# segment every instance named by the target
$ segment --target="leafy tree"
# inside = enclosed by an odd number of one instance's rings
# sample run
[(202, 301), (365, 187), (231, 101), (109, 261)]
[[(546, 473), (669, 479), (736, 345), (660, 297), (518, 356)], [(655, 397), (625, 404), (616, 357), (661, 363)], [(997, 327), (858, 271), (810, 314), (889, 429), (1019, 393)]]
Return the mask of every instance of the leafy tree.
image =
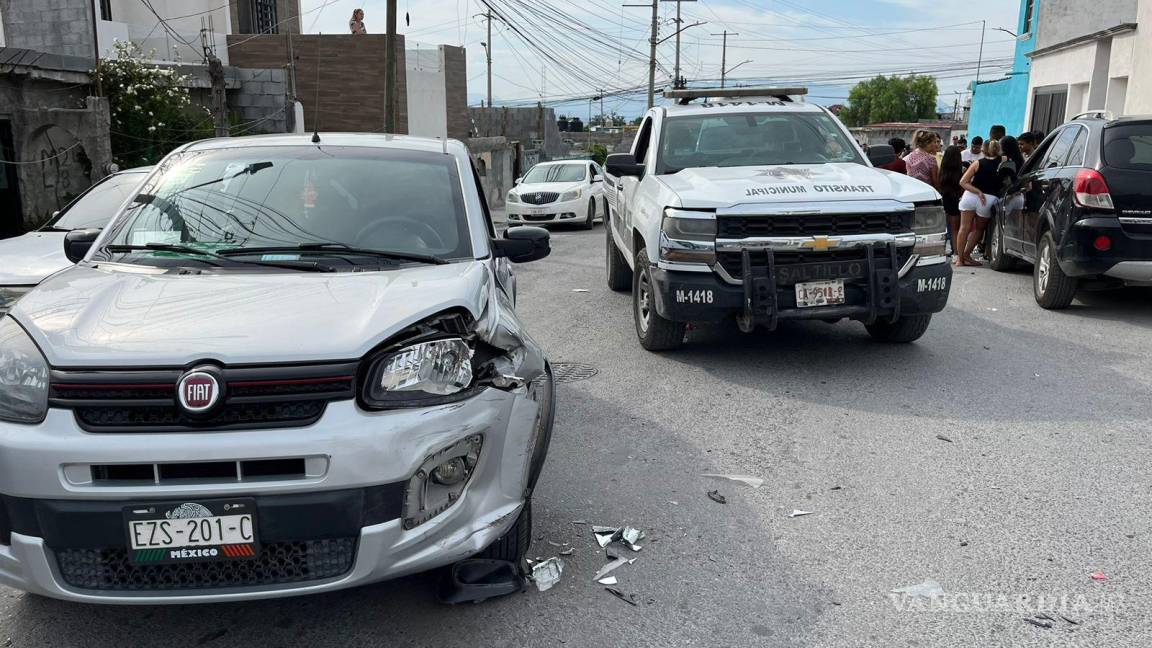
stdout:
[(862, 126), (874, 123), (906, 121), (913, 122), (922, 118), (935, 118), (939, 91), (935, 77), (914, 75), (905, 77), (896, 76), (888, 77), (882, 75), (859, 83), (850, 92), (849, 105), (841, 111), (839, 116), (848, 126)]
[(605, 164), (606, 158), (608, 154), (608, 150), (606, 146), (599, 144), (593, 144), (590, 150), (590, 155), (592, 160), (601, 166)]
[(156, 163), (171, 150), (185, 143), (214, 136), (211, 112), (207, 108), (193, 105), (187, 87), (188, 78), (180, 75), (173, 69), (146, 63), (139, 47), (131, 42), (115, 42), (115, 58), (101, 59), (93, 75), (100, 78), (111, 109), (111, 144), (114, 161), (123, 168)]

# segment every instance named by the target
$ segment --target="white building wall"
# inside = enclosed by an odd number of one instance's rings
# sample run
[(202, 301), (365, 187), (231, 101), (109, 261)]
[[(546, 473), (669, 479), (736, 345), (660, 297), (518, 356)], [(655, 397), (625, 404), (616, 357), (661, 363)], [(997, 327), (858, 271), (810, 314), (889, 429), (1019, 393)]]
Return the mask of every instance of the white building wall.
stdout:
[(448, 132), (447, 97), (447, 85), (446, 72), (442, 52), (439, 48), (406, 49), (406, 80), (408, 115), (408, 135), (447, 138)]
[(97, 29), (99, 48), (103, 57), (110, 54), (115, 40), (130, 40), (140, 46), (146, 55), (154, 51), (152, 58), (159, 61), (179, 61), (187, 63), (202, 62), (201, 29), (211, 27), (210, 42), (219, 58), (228, 65), (226, 35), (232, 32), (228, 4), (215, 0), (149, 0), (151, 4), (176, 35), (168, 33), (154, 14), (140, 0), (111, 0), (111, 21), (100, 20)]
[(1054, 86), (1063, 86), (1068, 90), (1067, 119), (1084, 110), (1088, 97), (1087, 91), (1092, 79), (1098, 45), (1094, 42), (1039, 57), (1033, 59), (1030, 73), (1027, 114), (1025, 120), (1026, 125), (1031, 123), (1032, 117), (1033, 99), (1036, 89)]
[(1128, 114), (1152, 114), (1152, 0), (1141, 0), (1139, 9), (1138, 22), (1139, 26), (1133, 36), (1133, 52), (1131, 72), (1128, 76), (1127, 93), (1124, 112)]

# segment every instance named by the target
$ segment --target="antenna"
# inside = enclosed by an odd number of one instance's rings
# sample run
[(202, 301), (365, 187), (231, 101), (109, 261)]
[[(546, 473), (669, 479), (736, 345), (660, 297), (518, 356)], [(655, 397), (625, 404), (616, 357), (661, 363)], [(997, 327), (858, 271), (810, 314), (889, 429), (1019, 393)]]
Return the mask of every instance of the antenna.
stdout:
[(315, 112), (314, 123), (314, 132), (310, 142), (315, 144), (319, 144), (321, 140), (319, 135), (320, 119), (321, 112), (319, 108), (320, 102), (320, 94), (321, 78), (320, 69), (322, 60), (321, 56), (322, 36), (322, 31), (317, 40), (316, 82), (315, 98), (314, 107)]

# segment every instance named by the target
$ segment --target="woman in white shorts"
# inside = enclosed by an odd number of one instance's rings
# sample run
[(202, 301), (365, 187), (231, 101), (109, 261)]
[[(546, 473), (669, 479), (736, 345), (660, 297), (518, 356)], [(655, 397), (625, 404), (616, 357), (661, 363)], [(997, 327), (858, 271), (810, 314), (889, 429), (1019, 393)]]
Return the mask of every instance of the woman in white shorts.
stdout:
[(993, 209), (999, 200), (1002, 190), (1002, 181), (997, 171), (1002, 160), (1002, 153), (999, 141), (990, 140), (984, 143), (984, 158), (973, 162), (968, 168), (961, 180), (960, 185), (965, 191), (959, 203), (961, 214), (961, 222), (957, 238), (961, 245), (957, 247), (960, 251), (955, 265), (974, 266), (983, 265), (973, 260), (970, 255), (978, 243), (982, 240), (987, 223), (993, 217)]

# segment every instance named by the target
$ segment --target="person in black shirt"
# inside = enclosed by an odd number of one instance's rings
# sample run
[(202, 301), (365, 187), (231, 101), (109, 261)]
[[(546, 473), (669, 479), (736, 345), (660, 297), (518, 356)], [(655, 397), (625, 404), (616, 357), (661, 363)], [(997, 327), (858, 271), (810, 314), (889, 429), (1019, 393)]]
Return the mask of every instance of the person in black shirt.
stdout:
[(971, 258), (971, 253), (982, 239), (988, 220), (993, 216), (993, 209), (1003, 192), (1003, 183), (998, 170), (1003, 159), (1000, 143), (994, 139), (984, 142), (984, 158), (973, 162), (968, 168), (961, 180), (960, 185), (966, 190), (959, 203), (961, 214), (961, 222), (958, 236), (961, 246), (956, 264), (967, 266), (979, 266), (983, 265)]

